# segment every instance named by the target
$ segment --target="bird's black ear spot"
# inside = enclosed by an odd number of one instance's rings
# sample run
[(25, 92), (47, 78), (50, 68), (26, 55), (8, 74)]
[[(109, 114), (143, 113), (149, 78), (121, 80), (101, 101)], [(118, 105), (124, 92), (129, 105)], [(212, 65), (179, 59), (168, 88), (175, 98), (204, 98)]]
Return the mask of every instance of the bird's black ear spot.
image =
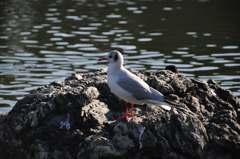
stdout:
[(118, 54), (115, 54), (114, 59), (116, 62), (118, 59)]
[(113, 54), (113, 51), (111, 51), (109, 57), (110, 58), (112, 58)]

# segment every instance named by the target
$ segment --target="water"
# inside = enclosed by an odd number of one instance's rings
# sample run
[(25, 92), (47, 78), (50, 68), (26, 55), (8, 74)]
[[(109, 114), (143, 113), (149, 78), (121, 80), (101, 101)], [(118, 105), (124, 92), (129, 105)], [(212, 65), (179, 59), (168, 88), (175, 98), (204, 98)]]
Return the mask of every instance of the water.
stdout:
[(126, 68), (133, 68), (137, 70), (146, 70), (155, 71), (159, 69), (164, 69), (166, 65), (176, 65), (181, 73), (192, 78), (198, 78), (204, 80), (213, 79), (220, 83), (223, 88), (232, 90), (236, 96), (240, 97), (240, 13), (240, 4), (239, 0), (127, 0), (33, 0), (2, 0), (0, 4), (0, 105), (0, 112), (8, 112), (14, 104), (32, 91), (53, 81), (62, 81), (68, 76), (73, 73), (85, 73), (98, 70), (106, 66), (106, 64), (101, 62), (97, 62), (98, 57), (104, 56), (107, 52), (113, 49), (117, 49), (124, 52), (125, 64)]

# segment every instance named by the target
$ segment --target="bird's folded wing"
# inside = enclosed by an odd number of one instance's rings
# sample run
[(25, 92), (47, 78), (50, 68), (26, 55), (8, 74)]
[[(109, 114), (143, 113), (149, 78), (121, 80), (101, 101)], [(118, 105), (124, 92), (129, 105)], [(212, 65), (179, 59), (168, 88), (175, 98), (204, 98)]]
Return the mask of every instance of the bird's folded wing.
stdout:
[(159, 91), (157, 94), (156, 90), (148, 86), (143, 80), (136, 76), (132, 74), (127, 72), (122, 72), (119, 77), (117, 82), (120, 87), (131, 94), (132, 94), (132, 96), (138, 100), (149, 100), (153, 99), (155, 100), (159, 100), (163, 99), (163, 96), (161, 99), (161, 95), (159, 95)]

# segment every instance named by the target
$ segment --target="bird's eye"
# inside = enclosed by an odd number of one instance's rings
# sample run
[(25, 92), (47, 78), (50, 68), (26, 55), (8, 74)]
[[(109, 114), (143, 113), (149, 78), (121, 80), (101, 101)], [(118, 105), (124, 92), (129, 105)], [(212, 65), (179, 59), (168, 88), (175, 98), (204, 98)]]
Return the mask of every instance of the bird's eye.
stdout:
[(112, 58), (112, 55), (110, 55), (109, 58)]

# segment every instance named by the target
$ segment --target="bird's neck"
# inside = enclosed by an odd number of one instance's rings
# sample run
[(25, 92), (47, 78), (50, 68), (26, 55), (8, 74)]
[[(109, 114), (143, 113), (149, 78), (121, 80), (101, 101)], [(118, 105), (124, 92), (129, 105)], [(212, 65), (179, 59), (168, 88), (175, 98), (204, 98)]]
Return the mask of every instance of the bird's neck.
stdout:
[(123, 65), (119, 64), (114, 63), (116, 64), (111, 64), (110, 62), (108, 69), (108, 75), (114, 75), (118, 73), (123, 67)]

